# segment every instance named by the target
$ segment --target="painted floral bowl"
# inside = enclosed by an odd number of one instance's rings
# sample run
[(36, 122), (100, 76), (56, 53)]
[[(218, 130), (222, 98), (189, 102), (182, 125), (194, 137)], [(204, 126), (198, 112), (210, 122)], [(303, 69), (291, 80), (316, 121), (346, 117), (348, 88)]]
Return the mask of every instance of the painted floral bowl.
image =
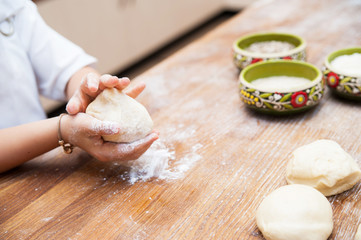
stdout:
[[(357, 100), (361, 100), (361, 47), (351, 48), (343, 49), (336, 51), (328, 55), (325, 60), (323, 70), (322, 68), (323, 77), (331, 91), (342, 97)], [(343, 60), (347, 60), (341, 66), (339, 60)], [(355, 69), (346, 69), (351, 66)], [(358, 55), (356, 59), (351, 57)], [(346, 68), (341, 68), (345, 65), (346, 63)], [(337, 60), (339, 64), (335, 65)], [(345, 57), (349, 58), (348, 61)]]
[(284, 59), (285, 60), (293, 60), (306, 61), (306, 44), (305, 40), (298, 36), (290, 34), (284, 33), (271, 33), (258, 33), (244, 36), (236, 40), (233, 44), (233, 60), (236, 66), (241, 70), (247, 66), (251, 64), (263, 61)]
[[(322, 79), (322, 75), (320, 70), (311, 64), (301, 61), (296, 61), (278, 60), (276, 61), (268, 61), (250, 65), (241, 72), (239, 82), (239, 88), (241, 100), (250, 108), (266, 113), (277, 114), (286, 114), (304, 111), (318, 104), (324, 95), (324, 83)], [(260, 82), (261, 79), (272, 80), (271, 82)]]

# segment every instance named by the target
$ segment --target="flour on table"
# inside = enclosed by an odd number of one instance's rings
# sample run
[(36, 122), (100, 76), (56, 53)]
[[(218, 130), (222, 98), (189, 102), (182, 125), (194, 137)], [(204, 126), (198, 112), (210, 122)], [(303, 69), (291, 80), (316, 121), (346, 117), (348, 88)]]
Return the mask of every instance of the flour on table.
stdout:
[(186, 172), (202, 157), (195, 152), (203, 146), (200, 143), (192, 147), (188, 153), (184, 156), (178, 159), (176, 157), (176, 153), (172, 146), (167, 147), (160, 139), (153, 143), (153, 144), (141, 157), (136, 160), (119, 163), (113, 163), (116, 165), (124, 165), (130, 169), (121, 176), (124, 179), (128, 179), (128, 182), (132, 184), (139, 181), (147, 181), (153, 179), (168, 180), (172, 180), (182, 178)]
[(53, 219), (53, 217), (47, 217), (42, 219), (43, 222), (47, 222)]

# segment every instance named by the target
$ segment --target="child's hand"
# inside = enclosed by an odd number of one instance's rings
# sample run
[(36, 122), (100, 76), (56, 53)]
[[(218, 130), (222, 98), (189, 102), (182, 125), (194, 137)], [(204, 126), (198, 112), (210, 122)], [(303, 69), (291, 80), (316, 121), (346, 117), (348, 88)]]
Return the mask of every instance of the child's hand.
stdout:
[(158, 132), (153, 132), (144, 138), (132, 143), (119, 143), (107, 142), (102, 139), (101, 135), (112, 135), (118, 133), (121, 127), (117, 123), (105, 121), (101, 121), (83, 113), (80, 113), (74, 116), (68, 115), (64, 116), (61, 122), (62, 136), (65, 141), (86, 151), (94, 157), (101, 161), (107, 162), (108, 161), (117, 161), (134, 160), (140, 157), (151, 145), (154, 141), (158, 139)]
[[(100, 161), (113, 161), (134, 160), (140, 157), (151, 145), (157, 139), (159, 134), (157, 132), (153, 132), (144, 138), (132, 143), (116, 143), (104, 141), (101, 136), (117, 134), (122, 126), (116, 123), (107, 121), (101, 121), (90, 116), (84, 113), (88, 105), (106, 88), (115, 88), (122, 90), (126, 88), (131, 81), (127, 78), (120, 78), (106, 74), (99, 77), (96, 73), (88, 73), (82, 80), (79, 88), (71, 98), (68, 103), (66, 109), (70, 115), (64, 116), (61, 122), (62, 135), (65, 141), (84, 150)], [(132, 88), (124, 91), (128, 96), (135, 98), (145, 89), (145, 83), (140, 83)]]
[(106, 88), (112, 88), (114, 87), (120, 90), (122, 90), (128, 86), (131, 81), (127, 78), (120, 78), (106, 74), (99, 77), (96, 73), (89, 73), (84, 76), (81, 82), (80, 86), (75, 93), (70, 99), (67, 105), (66, 109), (69, 114), (74, 115), (80, 112), (84, 112), (89, 104), (91, 102)]

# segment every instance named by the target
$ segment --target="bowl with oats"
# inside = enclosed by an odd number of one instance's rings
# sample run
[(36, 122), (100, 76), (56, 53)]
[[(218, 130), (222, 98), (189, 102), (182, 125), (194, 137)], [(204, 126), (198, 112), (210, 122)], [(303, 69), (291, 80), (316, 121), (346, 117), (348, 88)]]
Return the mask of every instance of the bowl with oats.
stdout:
[(236, 66), (241, 70), (249, 65), (254, 63), (272, 60), (291, 60), (306, 61), (306, 43), (304, 39), (299, 36), (291, 34), (285, 33), (280, 33), (270, 32), (268, 33), (259, 33), (251, 34), (238, 38), (233, 44), (233, 61)]
[(322, 80), (322, 74), (320, 70), (312, 64), (300, 61), (275, 60), (256, 63), (248, 66), (240, 73), (239, 82), (239, 91), (241, 99), (247, 107), (261, 112), (281, 115), (305, 111), (317, 105), (323, 97), (324, 93), (324, 83)]
[(333, 52), (326, 57), (322, 71), (324, 80), (331, 91), (340, 96), (346, 98), (356, 100), (361, 100), (361, 47), (355, 47), (343, 49)]

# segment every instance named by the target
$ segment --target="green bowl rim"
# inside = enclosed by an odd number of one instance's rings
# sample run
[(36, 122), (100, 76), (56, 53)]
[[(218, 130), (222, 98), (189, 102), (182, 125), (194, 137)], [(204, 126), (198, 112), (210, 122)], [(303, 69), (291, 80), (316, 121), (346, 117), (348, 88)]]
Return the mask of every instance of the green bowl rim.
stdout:
[[(288, 56), (302, 51), (306, 49), (306, 42), (302, 37), (292, 34), (288, 33), (276, 32), (263, 32), (259, 33), (249, 34), (239, 38), (233, 42), (233, 50), (237, 53), (241, 54), (245, 56), (249, 56), (255, 58), (274, 58)], [(280, 53), (260, 53), (250, 52), (243, 49), (239, 47), (239, 43), (244, 40), (250, 38), (256, 37), (258, 36), (262, 36), (264, 35), (277, 35), (290, 37), (296, 39), (300, 41), (300, 45), (288, 51), (282, 52), (282, 54)]]
[(239, 82), (246, 86), (247, 87), (251, 88), (256, 89), (261, 92), (274, 92), (272, 91), (266, 91), (259, 88), (250, 83), (250, 82), (246, 81), (244, 75), (249, 71), (262, 65), (281, 63), (292, 65), (303, 65), (309, 67), (314, 70), (317, 74), (315, 78), (311, 80), (310, 79), (310, 84), (304, 85), (302, 87), (294, 89), (283, 91), (278, 91), (276, 92), (283, 93), (296, 92), (304, 90), (312, 87), (316, 85), (320, 82), (322, 81), (322, 72), (315, 66), (314, 65), (307, 62), (293, 60), (295, 61), (283, 60), (273, 60), (275, 61), (270, 61), (260, 62), (249, 65), (241, 71), (241, 72), (239, 76)]
[[(336, 71), (332, 68), (331, 63), (331, 61), (335, 59), (336, 57), (344, 55), (349, 55), (353, 53), (361, 53), (361, 46), (355, 46), (357, 47), (353, 47), (340, 49), (330, 53), (326, 58), (324, 64), (329, 70), (338, 74), (345, 76), (358, 78), (361, 77), (361, 75), (358, 75), (352, 76), (348, 74), (346, 74), (342, 72)], [(348, 53), (350, 54), (347, 54)]]

